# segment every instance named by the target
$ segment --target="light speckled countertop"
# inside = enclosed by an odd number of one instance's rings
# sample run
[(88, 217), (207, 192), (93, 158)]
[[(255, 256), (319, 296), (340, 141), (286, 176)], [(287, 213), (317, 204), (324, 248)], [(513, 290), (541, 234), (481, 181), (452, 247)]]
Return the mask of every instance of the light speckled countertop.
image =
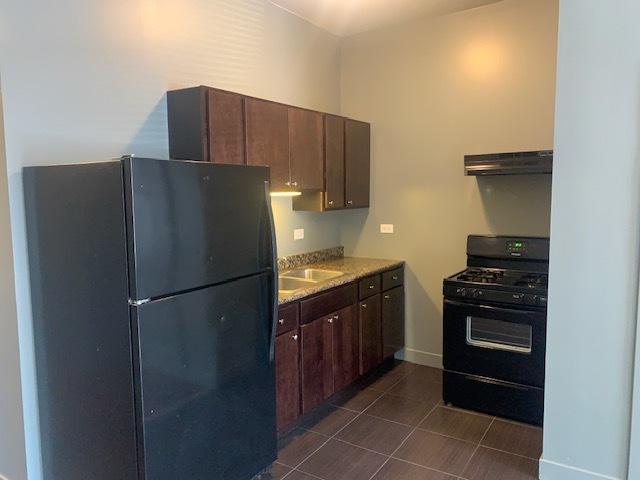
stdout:
[[(301, 266), (297, 268), (315, 268), (342, 271), (344, 275), (323, 282), (319, 282), (310, 287), (299, 290), (289, 294), (279, 294), (279, 300), (280, 305), (304, 298), (335, 287), (353, 282), (359, 279), (384, 271), (400, 267), (404, 265), (404, 261), (398, 260), (375, 259), (355, 257), (338, 257)], [(282, 270), (281, 274), (286, 273)]]

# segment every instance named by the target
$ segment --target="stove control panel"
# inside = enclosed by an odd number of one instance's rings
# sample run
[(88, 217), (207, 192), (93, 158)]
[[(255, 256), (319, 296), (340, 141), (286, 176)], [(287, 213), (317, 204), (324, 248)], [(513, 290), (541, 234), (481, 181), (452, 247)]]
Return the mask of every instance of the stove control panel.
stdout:
[(508, 254), (512, 256), (519, 257), (527, 253), (527, 242), (520, 240), (510, 240), (506, 242), (506, 250)]
[(476, 300), (491, 302), (495, 302), (518, 305), (527, 305), (539, 307), (547, 307), (547, 295), (542, 295), (528, 294), (488, 289), (459, 287), (446, 285), (443, 292), (445, 296), (456, 298), (470, 298)]

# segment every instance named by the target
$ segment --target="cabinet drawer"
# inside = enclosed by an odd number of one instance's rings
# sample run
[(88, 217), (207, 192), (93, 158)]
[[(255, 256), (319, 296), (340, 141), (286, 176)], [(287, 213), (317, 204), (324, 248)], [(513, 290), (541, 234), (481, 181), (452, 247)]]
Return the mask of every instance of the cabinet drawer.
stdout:
[(350, 284), (345, 286), (337, 288), (328, 292), (320, 294), (312, 298), (300, 302), (300, 320), (303, 325), (325, 315), (336, 312), (356, 302), (357, 300), (357, 288), (356, 284)]
[(381, 279), (380, 275), (374, 275), (364, 279), (359, 282), (359, 299), (363, 299), (369, 297), (378, 293), (381, 291)]
[(278, 321), (276, 334), (281, 336), (281, 334), (292, 330), (298, 327), (299, 319), (299, 312), (298, 308), (299, 304), (297, 303), (288, 304), (281, 306), (278, 311)]
[(403, 267), (382, 273), (382, 289), (385, 291), (398, 286), (403, 285), (403, 280), (404, 269)]

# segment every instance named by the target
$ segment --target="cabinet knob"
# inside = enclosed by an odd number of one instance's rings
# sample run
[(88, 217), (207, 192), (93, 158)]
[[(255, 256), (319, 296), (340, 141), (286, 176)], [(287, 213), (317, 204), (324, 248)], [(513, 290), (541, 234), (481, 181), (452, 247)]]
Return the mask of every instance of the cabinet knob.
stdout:
[(292, 182), (293, 187), (294, 186), (297, 186), (298, 184), (298, 182)]
[(285, 182), (286, 187), (287, 186), (291, 186), (291, 182), (290, 181), (286, 181), (288, 182)]
[(332, 317), (328, 319), (328, 323), (333, 323), (333, 317)]
[(352, 205), (354, 203), (352, 202), (354, 201), (351, 200), (347, 201), (347, 203), (348, 205)]
[(398, 280), (398, 276), (397, 275), (393, 275), (392, 278), (394, 281)]
[(337, 314), (333, 316), (333, 319), (338, 320), (339, 318), (339, 314), (338, 316)]
[(364, 304), (361, 304), (361, 307), (366, 309), (368, 306), (366, 303), (362, 303)]
[(278, 320), (278, 323), (281, 325), (285, 324), (284, 323), (284, 319), (282, 318)]
[(390, 299), (391, 298), (390, 295), (384, 295), (384, 299)]
[(295, 341), (299, 340), (298, 339), (298, 335), (296, 334), (292, 336), (292, 339)]
[(375, 287), (375, 285), (374, 284), (370, 284), (368, 288), (370, 289), (374, 289)]
[(334, 201), (329, 201), (328, 203), (329, 205), (333, 205), (334, 203)]

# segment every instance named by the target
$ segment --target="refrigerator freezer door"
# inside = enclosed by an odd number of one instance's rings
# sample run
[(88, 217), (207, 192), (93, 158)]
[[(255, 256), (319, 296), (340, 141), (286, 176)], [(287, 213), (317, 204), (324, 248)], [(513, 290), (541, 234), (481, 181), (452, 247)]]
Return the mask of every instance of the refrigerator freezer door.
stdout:
[(276, 457), (275, 392), (274, 364), (269, 359), (271, 281), (269, 274), (262, 274), (216, 286), (154, 301), (132, 309), (139, 344), (137, 390), (142, 399), (143, 450), (145, 459), (145, 479), (150, 480), (246, 480), (268, 466)]
[(218, 165), (202, 162), (160, 160), (141, 158), (124, 158), (124, 165), (129, 239), (130, 287), (131, 298), (137, 300), (160, 297), (202, 287), (261, 272), (272, 267), (268, 209), (264, 193), (264, 183), (269, 177), (268, 168), (230, 165)]

